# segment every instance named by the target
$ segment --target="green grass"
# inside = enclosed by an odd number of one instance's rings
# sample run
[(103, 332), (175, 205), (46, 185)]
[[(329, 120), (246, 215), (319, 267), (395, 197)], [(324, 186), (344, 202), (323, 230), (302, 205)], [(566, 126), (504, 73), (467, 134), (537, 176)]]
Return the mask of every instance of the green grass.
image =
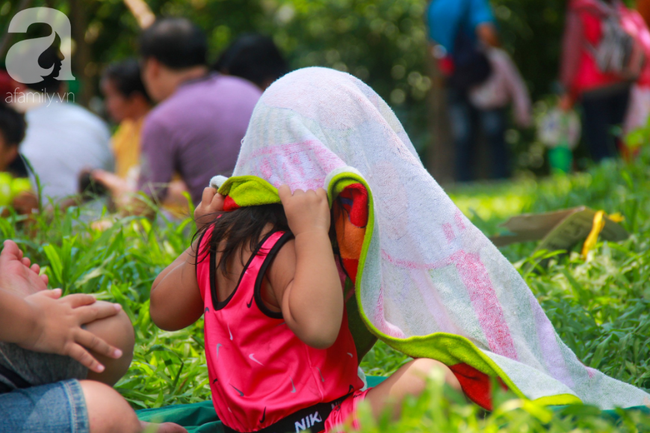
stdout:
[[(528, 180), (456, 188), (449, 191), (453, 199), (481, 230), (491, 236), (499, 231), (498, 225), (509, 217), (522, 212), (542, 212), (583, 205), (611, 213), (620, 211), (625, 217), (623, 224), (633, 235), (626, 241), (619, 243), (599, 243), (584, 262), (575, 251), (568, 255), (554, 254), (548, 268), (531, 273), (525, 265), (530, 260), (535, 244), (512, 245), (501, 250), (521, 272), (563, 339), (586, 365), (599, 369), (613, 377), (641, 387), (650, 388), (650, 170), (650, 154), (632, 163), (614, 162), (595, 167), (585, 173), (536, 181)], [(94, 230), (82, 209), (73, 208), (50, 216), (38, 216), (30, 226), (14, 215), (0, 220), (0, 237), (15, 239), (33, 260), (44, 265), (53, 287), (62, 287), (66, 293), (95, 293), (99, 298), (120, 302), (133, 321), (137, 337), (134, 362), (128, 374), (117, 384), (117, 388), (136, 409), (202, 401), (210, 396), (204, 354), (202, 322), (176, 333), (163, 332), (152, 324), (148, 311), (149, 290), (154, 277), (189, 245), (194, 227), (190, 219), (176, 224), (159, 215), (156, 225), (137, 217), (116, 219), (112, 227), (105, 231)], [(438, 386), (433, 382), (422, 399), (407, 402), (401, 421), (389, 425), (387, 419), (376, 424), (363, 412), (363, 431), (446, 431), (635, 431), (637, 424), (640, 431), (650, 431), (650, 418), (631, 415), (619, 424), (599, 418), (591, 408), (572, 408), (570, 413), (554, 413), (530, 403), (523, 404), (507, 394), (496, 396), (500, 408), (488, 417), (480, 416), (475, 407), (443, 400)], [(379, 343), (364, 359), (362, 365), (368, 374), (383, 375), (394, 372), (408, 358)]]

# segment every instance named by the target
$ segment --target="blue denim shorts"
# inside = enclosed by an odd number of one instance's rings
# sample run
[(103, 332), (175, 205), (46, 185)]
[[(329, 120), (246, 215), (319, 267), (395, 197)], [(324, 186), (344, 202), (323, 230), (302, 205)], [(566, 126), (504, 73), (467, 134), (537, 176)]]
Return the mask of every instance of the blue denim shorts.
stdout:
[(77, 380), (73, 379), (47, 385), (15, 390), (8, 393), (0, 394), (0, 433), (89, 433), (89, 424), (85, 399), (80, 384)]

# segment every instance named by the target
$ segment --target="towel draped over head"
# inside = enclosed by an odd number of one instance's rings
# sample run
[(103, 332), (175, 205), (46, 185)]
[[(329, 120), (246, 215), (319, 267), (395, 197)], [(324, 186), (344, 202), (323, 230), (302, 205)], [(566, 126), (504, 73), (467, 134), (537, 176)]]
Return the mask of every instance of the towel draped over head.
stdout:
[(459, 210), (423, 166), (404, 129), (388, 105), (367, 85), (350, 75), (325, 68), (307, 68), (290, 73), (268, 88), (255, 108), (233, 176), (220, 190), (229, 196), (231, 207), (278, 202), (276, 188), (285, 183), (293, 189), (327, 189), (334, 207), (338, 243), (347, 273), (353, 281), (360, 313), (371, 332), (395, 348), (411, 356), (439, 359), (450, 367), (471, 399), (490, 409), (490, 377), (496, 377), (519, 396), (549, 404), (564, 404), (582, 401), (605, 408), (638, 406), (650, 401), (649, 394), (583, 365), (560, 339), (540, 305), (515, 268)]

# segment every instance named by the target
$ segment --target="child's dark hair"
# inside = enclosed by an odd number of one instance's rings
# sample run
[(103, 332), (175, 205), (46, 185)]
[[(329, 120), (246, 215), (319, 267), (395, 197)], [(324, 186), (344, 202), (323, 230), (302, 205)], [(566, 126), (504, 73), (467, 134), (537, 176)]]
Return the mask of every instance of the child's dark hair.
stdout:
[(15, 111), (16, 110), (0, 101), (0, 133), (4, 139), (7, 146), (17, 146), (24, 140), (26, 129), (26, 123), (24, 115)]
[[(217, 266), (222, 272), (224, 276), (228, 275), (237, 251), (240, 250), (240, 259), (244, 266), (244, 247), (248, 244), (250, 251), (254, 251), (260, 242), (262, 233), (267, 225), (272, 224), (271, 232), (280, 231), (290, 231), (282, 203), (247, 207), (223, 213), (218, 216), (195, 235), (200, 238), (212, 227), (211, 238), (204, 249), (197, 251), (197, 263), (206, 259), (211, 254), (222, 253)], [(225, 246), (219, 250), (219, 244), (225, 239)]]

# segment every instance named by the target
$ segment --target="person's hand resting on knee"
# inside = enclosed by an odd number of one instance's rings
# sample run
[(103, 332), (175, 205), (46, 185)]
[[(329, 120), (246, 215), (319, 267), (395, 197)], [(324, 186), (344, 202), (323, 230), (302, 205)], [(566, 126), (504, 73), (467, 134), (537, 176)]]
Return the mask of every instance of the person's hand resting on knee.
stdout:
[(23, 348), (39, 352), (52, 353), (68, 356), (95, 372), (102, 372), (105, 368), (88, 350), (115, 359), (122, 357), (122, 351), (82, 327), (85, 324), (117, 315), (121, 310), (120, 304), (98, 303), (92, 295), (78, 294), (62, 297), (61, 289), (47, 290), (47, 277), (39, 275), (40, 268), (37, 264), (32, 265), (13, 241), (5, 241), (3, 250), (0, 254), (0, 328), (0, 341), (15, 343)]
[(84, 328), (85, 324), (115, 316), (121, 311), (121, 305), (102, 302), (97, 302), (93, 296), (86, 294), (77, 294), (61, 297), (61, 289), (41, 291), (24, 298), (35, 320), (23, 339), (15, 342), (20, 346), (26, 349), (39, 352), (54, 353), (71, 357), (92, 371), (100, 373), (106, 368), (88, 350), (115, 359), (121, 358), (123, 352)]

